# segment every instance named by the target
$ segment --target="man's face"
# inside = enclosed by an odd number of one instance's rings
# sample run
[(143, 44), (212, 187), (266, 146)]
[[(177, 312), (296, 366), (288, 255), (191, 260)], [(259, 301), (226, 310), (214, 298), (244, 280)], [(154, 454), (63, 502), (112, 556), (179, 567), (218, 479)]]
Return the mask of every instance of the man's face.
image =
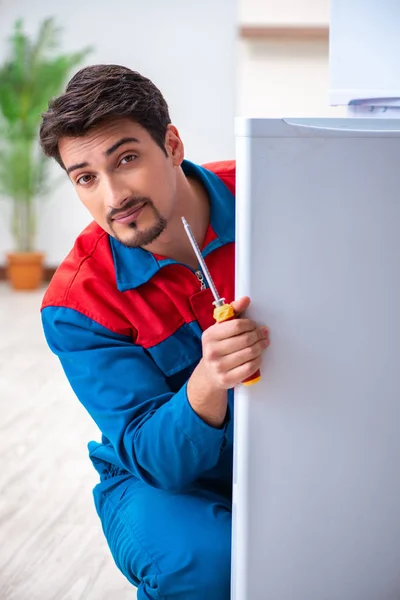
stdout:
[(143, 127), (128, 118), (109, 121), (96, 127), (92, 131), (81, 137), (65, 137), (59, 141), (59, 150), (62, 161), (79, 197), (94, 219), (102, 228), (125, 245), (131, 247), (146, 246), (158, 238), (166, 227), (173, 213), (176, 188), (176, 172), (183, 159), (183, 146), (178, 133), (172, 125), (168, 127), (165, 142), (167, 156)]

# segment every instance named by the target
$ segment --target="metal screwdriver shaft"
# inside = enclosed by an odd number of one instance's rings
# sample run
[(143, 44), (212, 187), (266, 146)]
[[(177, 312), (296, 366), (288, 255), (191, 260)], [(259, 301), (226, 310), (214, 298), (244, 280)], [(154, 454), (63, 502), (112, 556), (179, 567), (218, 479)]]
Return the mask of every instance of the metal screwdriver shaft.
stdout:
[(213, 281), (210, 273), (203, 257), (201, 251), (193, 234), (189, 225), (184, 217), (182, 217), (182, 221), (187, 234), (197, 258), (200, 266), (211, 290), (215, 300), (214, 302), (214, 306), (219, 307), (223, 305), (225, 299), (220, 297), (218, 292)]
[[(188, 223), (184, 217), (181, 218), (186, 232), (190, 241), (200, 266), (215, 299), (213, 303), (215, 306), (214, 313), (214, 317), (217, 322), (220, 323), (237, 318), (232, 305), (225, 303), (225, 299), (220, 297), (204, 259), (200, 249)], [(242, 381), (243, 385), (248, 386), (258, 382), (261, 378), (260, 370), (258, 369), (254, 374)]]

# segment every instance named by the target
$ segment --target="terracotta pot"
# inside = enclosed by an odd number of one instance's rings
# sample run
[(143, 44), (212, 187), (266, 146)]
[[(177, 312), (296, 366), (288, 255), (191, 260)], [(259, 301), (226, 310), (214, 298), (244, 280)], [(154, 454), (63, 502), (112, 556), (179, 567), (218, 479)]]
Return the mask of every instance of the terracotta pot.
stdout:
[(43, 282), (44, 270), (43, 266), (44, 258), (44, 254), (40, 252), (16, 252), (7, 254), (8, 265), (7, 263), (7, 277), (11, 285), (14, 290), (33, 290), (39, 288)]

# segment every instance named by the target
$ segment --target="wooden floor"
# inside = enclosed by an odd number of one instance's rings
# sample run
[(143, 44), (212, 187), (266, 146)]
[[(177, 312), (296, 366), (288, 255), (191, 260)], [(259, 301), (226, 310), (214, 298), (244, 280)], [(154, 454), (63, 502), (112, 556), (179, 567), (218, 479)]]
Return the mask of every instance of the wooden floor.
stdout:
[(86, 444), (89, 439), (99, 439), (96, 428), (69, 388), (56, 358), (48, 350), (42, 334), (39, 311), (43, 290), (39, 293), (12, 293), (4, 283), (0, 284), (0, 600), (133, 600), (136, 596), (135, 589), (129, 585), (114, 564), (103, 537), (100, 524), (94, 508), (91, 489), (96, 482), (96, 474), (87, 456)]

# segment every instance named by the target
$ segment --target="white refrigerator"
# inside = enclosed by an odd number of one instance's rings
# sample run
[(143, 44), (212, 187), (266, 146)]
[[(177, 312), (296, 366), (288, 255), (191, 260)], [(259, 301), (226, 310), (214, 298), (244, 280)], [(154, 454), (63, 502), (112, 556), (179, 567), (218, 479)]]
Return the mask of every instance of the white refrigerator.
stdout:
[(271, 329), (271, 345), (263, 360), (261, 382), (251, 387), (239, 386), (235, 391), (235, 433), (232, 598), (238, 600), (400, 600), (400, 124), (398, 120), (328, 119), (238, 119), (236, 125), (237, 155), (237, 217), (236, 296), (249, 295), (252, 300), (248, 315)]

